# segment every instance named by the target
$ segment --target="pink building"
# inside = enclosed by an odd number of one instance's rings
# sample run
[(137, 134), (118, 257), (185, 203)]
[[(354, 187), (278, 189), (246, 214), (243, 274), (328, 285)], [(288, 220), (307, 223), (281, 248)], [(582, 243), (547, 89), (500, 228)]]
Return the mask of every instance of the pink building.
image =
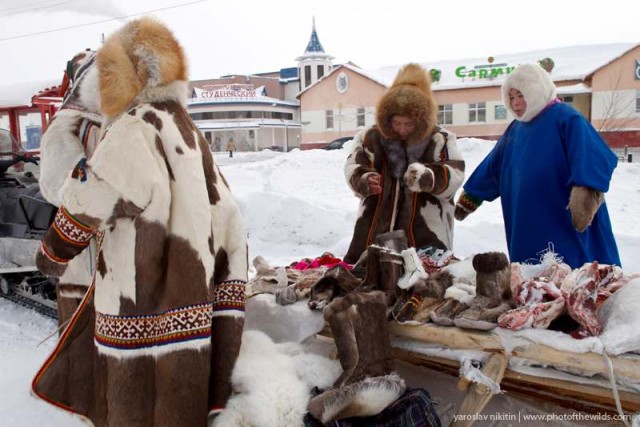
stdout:
[[(640, 147), (640, 43), (622, 43), (565, 47), (491, 57), (427, 63), (421, 64), (432, 72), (434, 93), (439, 105), (439, 123), (461, 137), (499, 138), (512, 119), (501, 99), (500, 87), (506, 75), (519, 64), (543, 61), (557, 86), (559, 98), (574, 107), (588, 118), (613, 148)], [(400, 66), (385, 67), (377, 70), (363, 70), (351, 65), (338, 65), (326, 75), (299, 93), (301, 120), (303, 127), (301, 148), (310, 148), (322, 145), (338, 137), (353, 135), (359, 130), (374, 123), (376, 101), (391, 83)]]

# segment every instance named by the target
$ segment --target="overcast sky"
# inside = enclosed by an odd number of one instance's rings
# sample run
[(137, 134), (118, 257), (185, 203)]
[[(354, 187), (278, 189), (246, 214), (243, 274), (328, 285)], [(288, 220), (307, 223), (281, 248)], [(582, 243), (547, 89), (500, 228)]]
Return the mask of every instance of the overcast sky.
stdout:
[(170, 27), (185, 49), (189, 60), (192, 79), (214, 78), (226, 74), (246, 74), (271, 71), (296, 65), (295, 58), (303, 53), (310, 35), (314, 15), (319, 38), (326, 52), (336, 57), (334, 63), (350, 61), (365, 69), (402, 64), (410, 61), (425, 62), (449, 59), (496, 56), (500, 54), (580, 44), (620, 42), (640, 42), (640, 0), (537, 0), (524, 2), (516, 0), (395, 0), (386, 2), (367, 0), (227, 0), (0, 0), (0, 86), (20, 81), (53, 80), (61, 78), (66, 61), (83, 48), (100, 48), (102, 34), (108, 35), (139, 14), (152, 14)]

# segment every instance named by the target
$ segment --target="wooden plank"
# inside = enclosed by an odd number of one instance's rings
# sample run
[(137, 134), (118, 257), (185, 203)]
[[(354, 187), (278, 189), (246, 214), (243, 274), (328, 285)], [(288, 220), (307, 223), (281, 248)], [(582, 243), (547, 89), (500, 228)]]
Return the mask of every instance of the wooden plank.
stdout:
[[(489, 387), (482, 383), (472, 383), (469, 388), (463, 401), (457, 413), (459, 415), (471, 415), (460, 419), (455, 419), (451, 424), (452, 427), (469, 427), (474, 423), (472, 415), (480, 414), (484, 408), (493, 396), (493, 393)], [(503, 377), (508, 364), (508, 356), (503, 353), (495, 353), (489, 356), (482, 369), (482, 373), (497, 384), (501, 383)]]
[[(586, 412), (607, 412), (613, 414), (617, 413), (615, 402), (612, 391), (608, 388), (587, 384), (583, 384), (566, 380), (538, 376), (520, 373), (507, 369), (500, 386), (506, 391), (512, 392), (534, 399)], [(460, 363), (454, 360), (421, 354), (403, 349), (393, 348), (392, 353), (395, 358), (412, 364), (448, 374), (455, 377), (459, 376)], [(640, 394), (619, 390), (621, 403), (624, 410), (633, 413), (640, 411)]]
[(393, 321), (389, 323), (389, 334), (394, 335), (411, 338), (417, 341), (440, 344), (450, 348), (479, 350), (492, 352), (503, 351), (502, 343), (499, 336), (492, 333), (476, 331), (465, 331), (456, 327), (441, 326), (433, 325), (413, 325), (399, 324)]
[[(594, 385), (577, 383), (559, 379), (544, 377), (540, 377), (508, 370), (503, 383), (507, 391), (510, 385), (517, 384), (527, 384), (528, 387), (537, 390), (545, 390), (559, 395), (566, 398), (577, 399), (583, 401), (587, 401), (606, 408), (613, 412), (616, 412), (615, 402), (612, 390), (608, 388), (601, 387)], [(626, 411), (634, 413), (640, 411), (640, 394), (619, 390), (619, 395), (622, 407)]]
[[(500, 338), (497, 334), (486, 332), (467, 331), (454, 327), (447, 327), (431, 325), (402, 325), (391, 321), (389, 328), (392, 335), (410, 338), (420, 342), (435, 343), (454, 349), (469, 349), (493, 352), (503, 351)], [(546, 345), (533, 342), (524, 346), (517, 346), (513, 348), (510, 354), (546, 365), (550, 364), (588, 372), (601, 374), (608, 378), (609, 374), (607, 365), (602, 355), (595, 353), (576, 353), (554, 349)], [(610, 356), (615, 376), (640, 380), (640, 358), (631, 358)]]

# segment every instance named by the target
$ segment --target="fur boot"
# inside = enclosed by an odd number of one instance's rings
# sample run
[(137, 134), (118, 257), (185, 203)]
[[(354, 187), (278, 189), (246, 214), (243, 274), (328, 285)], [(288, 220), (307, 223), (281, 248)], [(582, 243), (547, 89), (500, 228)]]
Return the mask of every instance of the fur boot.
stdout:
[[(475, 285), (468, 283), (464, 277), (460, 278), (454, 278), (449, 271), (441, 271), (438, 276), (441, 280), (429, 286), (438, 294), (444, 290), (444, 296), (445, 300), (431, 311), (431, 321), (439, 325), (446, 326), (453, 326), (455, 318), (462, 312), (468, 309), (472, 303), (476, 293)], [(429, 278), (433, 282), (435, 277)]]
[(402, 289), (408, 289), (421, 280), (426, 280), (429, 276), (425, 270), (422, 261), (416, 252), (415, 248), (412, 247), (401, 252), (404, 266), (404, 274), (398, 282), (398, 286)]
[(473, 266), (476, 271), (476, 295), (469, 309), (459, 314), (455, 319), (455, 325), (462, 328), (485, 330), (493, 329), (498, 326), (497, 321), (498, 317), (515, 306), (510, 285), (510, 267), (509, 262), (505, 254), (498, 252), (491, 252), (476, 255), (473, 260)]
[(571, 191), (568, 208), (571, 214), (572, 222), (577, 231), (582, 232), (590, 225), (596, 213), (600, 206), (604, 201), (604, 194), (598, 191), (587, 187), (578, 186), (574, 186)]
[(336, 298), (324, 311), (325, 320), (330, 324), (337, 348), (340, 362), (343, 372), (330, 389), (312, 399), (308, 408), (311, 415), (325, 423), (338, 419), (359, 416), (367, 416), (377, 414), (402, 395), (405, 389), (404, 381), (394, 372), (386, 315), (387, 306), (384, 294), (380, 292), (352, 292), (344, 297)]
[(417, 315), (429, 307), (432, 307), (431, 312), (435, 310), (434, 304), (441, 302), (444, 296), (446, 289), (450, 287), (453, 281), (452, 275), (444, 270), (433, 274), (427, 280), (421, 279), (418, 281), (408, 290), (401, 290), (398, 298), (392, 310), (393, 318), (400, 323), (414, 320), (419, 321), (424, 322), (430, 320), (430, 315), (425, 317), (424, 313), (418, 320)]
[(469, 305), (452, 298), (447, 298), (430, 312), (430, 317), (432, 322), (438, 325), (445, 326), (454, 326), (454, 319), (462, 312), (468, 309)]
[(400, 289), (396, 286), (403, 270), (403, 264), (401, 255), (387, 248), (375, 245), (371, 245), (367, 250), (367, 270), (365, 278), (360, 289), (363, 291), (380, 291), (384, 292), (388, 303), (391, 308), (397, 299)]
[(308, 304), (309, 308), (321, 310), (329, 304), (333, 299), (347, 294), (353, 291), (361, 285), (361, 281), (350, 273), (351, 272), (342, 266), (338, 265), (326, 271), (322, 278), (315, 283), (311, 288)]
[(397, 300), (400, 289), (398, 286), (398, 282), (403, 272), (403, 257), (398, 253), (390, 251), (385, 251), (380, 254), (380, 267), (381, 277), (379, 290), (383, 291), (385, 294), (388, 306), (392, 307)]

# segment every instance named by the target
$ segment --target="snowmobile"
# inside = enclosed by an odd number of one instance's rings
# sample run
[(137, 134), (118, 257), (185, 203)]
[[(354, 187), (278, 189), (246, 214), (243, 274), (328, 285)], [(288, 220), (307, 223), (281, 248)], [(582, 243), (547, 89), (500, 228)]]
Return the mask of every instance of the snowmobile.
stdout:
[(31, 153), (23, 151), (21, 146), (8, 131), (0, 128), (0, 295), (19, 304), (30, 307), (50, 317), (56, 318), (56, 302), (55, 281), (39, 272), (35, 264), (35, 254), (42, 238), (52, 222), (57, 211), (55, 206), (48, 203), (40, 193), (36, 173), (39, 158)]

